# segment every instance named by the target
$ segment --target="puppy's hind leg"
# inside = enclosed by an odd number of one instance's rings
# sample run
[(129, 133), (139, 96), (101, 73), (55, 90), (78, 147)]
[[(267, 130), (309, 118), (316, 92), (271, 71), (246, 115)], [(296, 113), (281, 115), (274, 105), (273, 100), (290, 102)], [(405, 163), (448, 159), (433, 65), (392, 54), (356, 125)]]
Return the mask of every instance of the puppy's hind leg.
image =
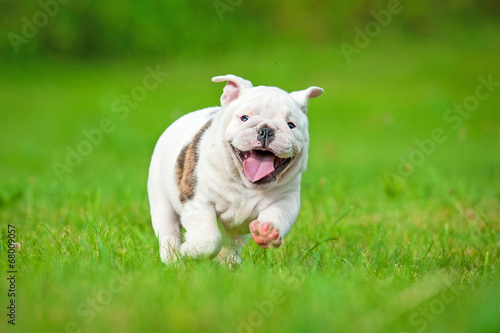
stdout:
[(178, 253), (181, 242), (181, 227), (179, 215), (176, 212), (167, 198), (163, 198), (162, 202), (157, 202), (155, 206), (151, 208), (152, 224), (159, 241), (161, 260), (166, 264), (174, 263), (178, 258), (179, 254)]
[(223, 246), (217, 258), (220, 263), (226, 263), (231, 268), (237, 265), (241, 264), (241, 260), (240, 253), (242, 246), (247, 242), (250, 237), (248, 233), (247, 235), (241, 235), (231, 236), (231, 242), (229, 246)]

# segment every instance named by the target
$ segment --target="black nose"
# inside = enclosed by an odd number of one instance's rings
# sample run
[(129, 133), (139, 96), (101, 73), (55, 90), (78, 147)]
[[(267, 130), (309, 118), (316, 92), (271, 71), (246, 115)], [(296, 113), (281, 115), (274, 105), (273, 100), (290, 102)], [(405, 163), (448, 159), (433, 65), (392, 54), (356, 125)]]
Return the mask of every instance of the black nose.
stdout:
[(266, 126), (261, 128), (258, 131), (257, 139), (259, 140), (264, 148), (268, 146), (274, 139), (275, 138), (274, 134), (274, 130), (269, 128)]

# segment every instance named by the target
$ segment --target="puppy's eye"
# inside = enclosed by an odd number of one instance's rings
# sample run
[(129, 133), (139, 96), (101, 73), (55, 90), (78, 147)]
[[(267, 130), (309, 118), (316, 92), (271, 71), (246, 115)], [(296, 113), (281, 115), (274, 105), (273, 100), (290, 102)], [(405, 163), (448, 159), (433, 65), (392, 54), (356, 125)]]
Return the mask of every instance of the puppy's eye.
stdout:
[(240, 120), (244, 122), (245, 122), (250, 118), (246, 115), (244, 115), (240, 117)]
[(290, 129), (292, 129), (296, 127), (296, 125), (292, 122), (288, 122), (287, 124)]

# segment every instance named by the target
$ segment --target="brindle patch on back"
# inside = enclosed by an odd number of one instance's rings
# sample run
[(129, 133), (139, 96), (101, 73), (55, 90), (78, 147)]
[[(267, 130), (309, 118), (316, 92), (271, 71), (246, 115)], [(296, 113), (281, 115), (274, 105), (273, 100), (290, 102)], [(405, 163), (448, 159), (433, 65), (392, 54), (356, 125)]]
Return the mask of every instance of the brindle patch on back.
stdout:
[(188, 200), (192, 199), (194, 195), (196, 183), (196, 178), (194, 172), (199, 156), (199, 144), (202, 136), (212, 123), (212, 118), (201, 128), (190, 143), (185, 147), (182, 150), (178, 157), (176, 167), (176, 179), (179, 192), (179, 198), (182, 204)]

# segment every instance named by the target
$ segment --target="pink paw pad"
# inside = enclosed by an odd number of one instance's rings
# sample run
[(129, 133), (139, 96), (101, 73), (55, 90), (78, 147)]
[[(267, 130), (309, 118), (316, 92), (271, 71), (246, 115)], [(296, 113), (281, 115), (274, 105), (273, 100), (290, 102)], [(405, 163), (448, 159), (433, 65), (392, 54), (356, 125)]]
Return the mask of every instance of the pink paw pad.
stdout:
[(251, 222), (249, 227), (252, 235), (252, 237), (257, 244), (266, 249), (271, 245), (277, 248), (282, 244), (282, 238), (279, 233), (279, 229), (275, 228), (273, 224), (269, 222), (262, 223), (256, 220)]

